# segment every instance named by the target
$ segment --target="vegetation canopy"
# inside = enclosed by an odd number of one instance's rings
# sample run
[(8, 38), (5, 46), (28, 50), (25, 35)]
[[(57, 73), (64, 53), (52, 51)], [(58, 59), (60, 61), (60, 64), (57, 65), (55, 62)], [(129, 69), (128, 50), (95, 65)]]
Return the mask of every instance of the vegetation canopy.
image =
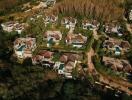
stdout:
[(121, 20), (123, 17), (124, 10), (123, 9), (123, 1), (125, 0), (83, 0), (83, 3), (82, 0), (64, 0), (62, 1), (55, 6), (53, 12), (56, 12), (57, 14), (61, 13), (62, 14), (69, 15), (78, 16), (82, 15), (87, 17), (90, 18), (96, 19), (104, 21), (110, 21)]

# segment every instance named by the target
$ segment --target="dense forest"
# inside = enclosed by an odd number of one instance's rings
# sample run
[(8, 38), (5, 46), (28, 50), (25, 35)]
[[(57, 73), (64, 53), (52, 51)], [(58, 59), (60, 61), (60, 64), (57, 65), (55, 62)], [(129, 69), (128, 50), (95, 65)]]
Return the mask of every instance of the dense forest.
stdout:
[(83, 0), (83, 3), (82, 0), (64, 0), (61, 2), (56, 6), (55, 7), (54, 12), (72, 15), (74, 16), (81, 15), (91, 18), (97, 19), (105, 21), (113, 21), (122, 19), (123, 17), (124, 10), (123, 9), (123, 1), (125, 0)]

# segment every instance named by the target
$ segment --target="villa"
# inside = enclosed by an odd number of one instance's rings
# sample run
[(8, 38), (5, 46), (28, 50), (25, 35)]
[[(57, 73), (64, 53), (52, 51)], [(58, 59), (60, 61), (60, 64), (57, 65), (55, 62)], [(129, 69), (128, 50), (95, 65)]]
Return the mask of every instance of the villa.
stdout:
[(73, 78), (72, 73), (74, 68), (76, 67), (77, 63), (79, 63), (81, 61), (82, 57), (81, 55), (68, 53), (64, 53), (64, 54), (60, 56), (60, 58), (59, 62), (56, 62), (54, 66), (54, 68), (58, 70), (58, 74), (61, 75), (63, 75), (67, 78)]
[(105, 28), (104, 32), (107, 33), (111, 34), (114, 33), (118, 35), (118, 36), (122, 36), (124, 32), (123, 31), (123, 30), (120, 25), (118, 25), (113, 23), (109, 24), (111, 23), (107, 23), (103, 26), (105, 26)]
[(84, 30), (88, 30), (87, 29), (91, 30), (96, 29), (96, 31), (99, 27), (100, 25), (101, 24), (96, 21), (98, 20), (92, 20), (94, 21), (88, 20), (83, 20), (82, 22), (82, 26)]
[(56, 46), (57, 45), (58, 45), (60, 40), (62, 39), (62, 33), (59, 31), (48, 31), (44, 33), (43, 41), (44, 40), (48, 41), (47, 42), (47, 47), (51, 46), (54, 42)]
[(55, 5), (56, 1), (57, 0), (44, 0), (47, 6), (51, 6)]
[(25, 23), (21, 23), (21, 24), (16, 21), (17, 22), (13, 21), (9, 21), (11, 22), (2, 23), (1, 25), (4, 31), (9, 32), (15, 31), (19, 33), (17, 34), (21, 34), (21, 33), (28, 25)]
[(45, 18), (43, 18), (45, 25), (46, 25), (50, 23), (56, 23), (58, 19), (58, 18), (59, 17), (52, 14), (45, 14)]
[(122, 59), (119, 59), (107, 57), (103, 57), (103, 62), (105, 66), (109, 67), (114, 70), (119, 71), (123, 71), (128, 73), (132, 72), (132, 67), (130, 63), (126, 60)]
[(64, 17), (61, 22), (62, 26), (63, 25), (68, 29), (72, 28), (73, 29), (74, 29), (77, 23), (77, 19), (70, 17)]
[(83, 45), (85, 45), (87, 41), (87, 37), (83, 36), (82, 34), (78, 34), (68, 33), (67, 37), (66, 38), (66, 43), (69, 45), (73, 45), (71, 46), (79, 48), (83, 47)]
[(40, 64), (45, 67), (52, 68), (54, 66), (54, 62), (52, 61), (53, 55), (55, 53), (45, 50), (43, 50), (36, 55), (32, 57), (32, 64), (35, 65)]
[(19, 38), (15, 40), (14, 44), (14, 48), (15, 54), (17, 57), (18, 58), (23, 59), (27, 58), (31, 58), (32, 57), (32, 53), (36, 48), (36, 39), (34, 38)]
[(118, 40), (112, 38), (108, 38), (110, 39), (104, 41), (103, 46), (105, 48), (109, 50), (110, 51), (112, 51), (116, 54), (114, 55), (119, 55), (123, 54), (129, 50), (131, 46), (130, 45), (128, 41), (124, 41)]
[(129, 20), (132, 21), (132, 8), (129, 13)]

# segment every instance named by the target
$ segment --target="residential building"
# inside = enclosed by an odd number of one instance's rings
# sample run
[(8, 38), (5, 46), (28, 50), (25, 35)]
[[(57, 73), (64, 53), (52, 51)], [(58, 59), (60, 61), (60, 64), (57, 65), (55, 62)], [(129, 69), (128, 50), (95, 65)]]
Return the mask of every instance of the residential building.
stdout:
[(46, 4), (48, 6), (52, 6), (56, 4), (56, 0), (43, 0)]
[(99, 27), (100, 25), (101, 24), (96, 21), (98, 20), (86, 20), (86, 19), (82, 21), (82, 26), (84, 30), (88, 30), (87, 29), (91, 30), (96, 29), (96, 31)]
[(35, 65), (40, 64), (45, 67), (48, 67), (53, 68), (54, 64), (53, 60), (52, 62), (53, 54), (55, 53), (45, 50), (43, 50), (36, 55), (32, 57), (32, 64)]
[(44, 34), (44, 35), (43, 39), (47, 41), (47, 47), (51, 46), (54, 42), (56, 46), (57, 45), (58, 45), (60, 40), (62, 39), (62, 33), (59, 31), (46, 31)]
[(58, 16), (57, 16), (53, 14), (45, 14), (45, 17), (43, 18), (45, 25), (46, 25), (50, 23), (56, 23), (58, 19)]
[(105, 26), (105, 31), (103, 31), (109, 34), (113, 34), (114, 33), (118, 35), (118, 36), (122, 36), (124, 33), (123, 29), (120, 25), (113, 23), (107, 23), (103, 26)]
[(79, 33), (79, 34), (68, 33), (67, 37), (66, 38), (66, 42), (69, 46), (69, 44), (73, 46), (74, 47), (80, 48), (84, 46), (87, 41), (87, 37), (86, 37)]
[(18, 58), (23, 59), (30, 57), (32, 57), (32, 53), (36, 48), (36, 39), (34, 38), (19, 38), (15, 40), (14, 45), (14, 49), (15, 53)]
[(129, 13), (129, 20), (132, 21), (132, 8)]
[(16, 21), (8, 21), (10, 22), (2, 23), (1, 25), (4, 31), (10, 32), (15, 31), (19, 33), (17, 34), (21, 34), (21, 33), (28, 25), (25, 23), (21, 23), (21, 24)]
[(77, 23), (77, 19), (70, 17), (64, 17), (61, 22), (62, 26), (63, 25), (68, 29), (74, 29)]

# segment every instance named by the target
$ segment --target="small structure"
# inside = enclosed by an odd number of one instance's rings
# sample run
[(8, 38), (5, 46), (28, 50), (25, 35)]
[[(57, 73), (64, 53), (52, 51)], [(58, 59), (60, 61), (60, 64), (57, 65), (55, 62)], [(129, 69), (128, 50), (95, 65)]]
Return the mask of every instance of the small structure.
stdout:
[(68, 33), (67, 37), (66, 38), (66, 43), (69, 44), (70, 44), (74, 47), (81, 48), (84, 44), (85, 46), (85, 44), (87, 41), (87, 37), (86, 37), (81, 34), (76, 34)]
[(58, 45), (60, 40), (62, 39), (62, 35), (60, 31), (48, 31), (44, 33), (44, 35), (43, 39), (47, 41), (47, 47), (51, 46), (54, 42), (56, 46), (57, 45)]
[(36, 39), (34, 38), (19, 38), (15, 40), (14, 45), (14, 49), (15, 53), (18, 58), (23, 59), (30, 57), (31, 58), (32, 57), (32, 53), (36, 48)]
[(91, 20), (83, 20), (82, 22), (82, 26), (84, 30), (88, 30), (87, 29), (91, 30), (96, 29), (96, 31), (99, 27), (100, 25), (101, 24), (96, 21), (98, 20), (89, 21)]
[(119, 71), (123, 71), (128, 73), (132, 72), (132, 67), (130, 63), (126, 60), (121, 59), (117, 59), (108, 57), (103, 57), (103, 62), (105, 66), (109, 67), (114, 70)]
[(66, 17), (62, 19), (61, 24), (63, 25), (68, 29), (74, 29), (77, 23), (77, 19), (70, 17)]
[(1, 25), (4, 31), (10, 32), (15, 31), (19, 33), (17, 34), (21, 34), (21, 33), (28, 25), (25, 23), (21, 23), (21, 24), (16, 21), (17, 22), (13, 21), (9, 21), (11, 22), (2, 23)]

